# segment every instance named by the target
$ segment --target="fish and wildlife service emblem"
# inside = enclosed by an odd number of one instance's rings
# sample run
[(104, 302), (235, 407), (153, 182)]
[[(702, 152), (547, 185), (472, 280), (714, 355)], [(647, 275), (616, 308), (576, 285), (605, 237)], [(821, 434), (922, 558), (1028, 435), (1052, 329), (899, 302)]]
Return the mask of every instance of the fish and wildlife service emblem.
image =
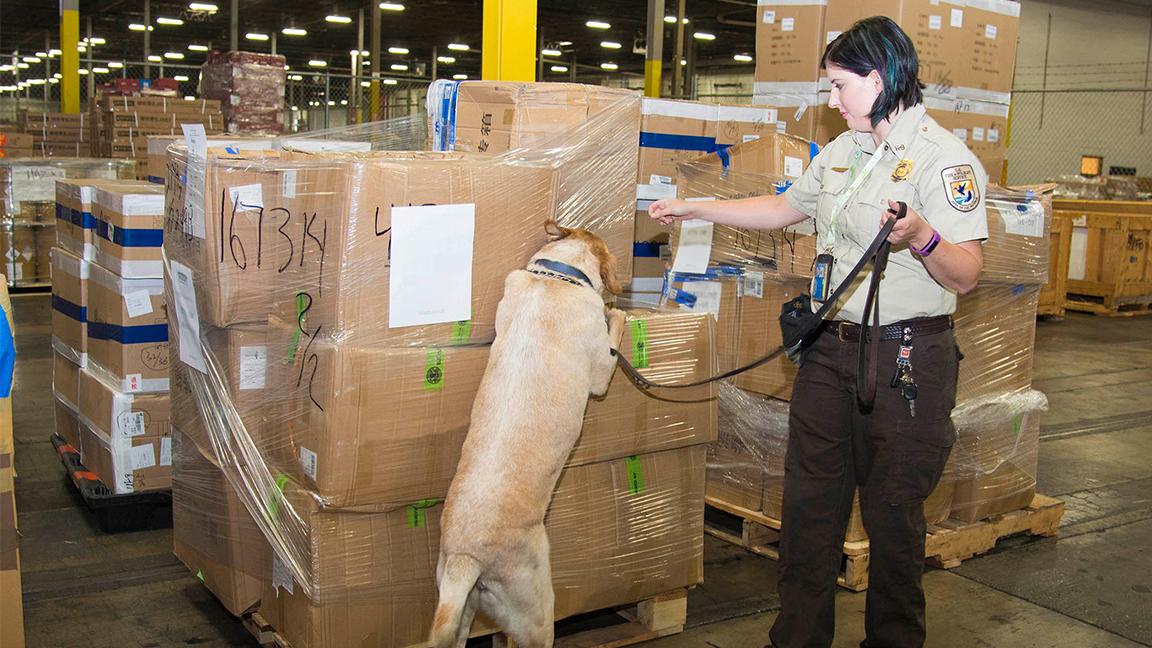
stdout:
[(891, 176), (892, 182), (898, 182), (907, 179), (911, 172), (913, 164), (911, 160), (907, 159), (901, 159), (898, 163)]
[(976, 182), (976, 175), (972, 165), (959, 165), (943, 169), (941, 174), (949, 205), (960, 212), (969, 212), (976, 208), (980, 202), (979, 189)]

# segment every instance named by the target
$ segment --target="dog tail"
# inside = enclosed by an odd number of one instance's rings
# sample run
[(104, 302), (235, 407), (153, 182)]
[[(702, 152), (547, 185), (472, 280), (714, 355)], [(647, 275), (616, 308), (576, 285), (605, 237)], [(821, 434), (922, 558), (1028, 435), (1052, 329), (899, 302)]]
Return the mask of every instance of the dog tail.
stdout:
[(445, 556), (442, 575), (439, 585), (439, 602), (436, 610), (430, 635), (430, 644), (435, 648), (451, 648), (455, 646), (461, 629), (462, 618), (468, 598), (482, 572), (480, 563), (470, 556), (459, 554)]

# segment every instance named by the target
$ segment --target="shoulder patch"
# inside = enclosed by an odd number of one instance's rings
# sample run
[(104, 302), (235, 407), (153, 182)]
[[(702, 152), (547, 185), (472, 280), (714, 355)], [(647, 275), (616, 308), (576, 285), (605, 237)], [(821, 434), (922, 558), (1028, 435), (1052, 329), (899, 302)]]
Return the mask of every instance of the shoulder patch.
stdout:
[(944, 188), (949, 204), (955, 209), (962, 212), (972, 211), (980, 204), (979, 188), (976, 181), (976, 173), (970, 164), (945, 167), (941, 172)]

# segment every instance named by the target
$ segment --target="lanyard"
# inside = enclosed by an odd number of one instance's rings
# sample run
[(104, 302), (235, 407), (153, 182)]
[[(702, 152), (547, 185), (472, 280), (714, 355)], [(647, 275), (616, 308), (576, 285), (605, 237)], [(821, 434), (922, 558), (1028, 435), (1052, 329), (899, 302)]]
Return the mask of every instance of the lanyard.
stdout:
[[(851, 197), (856, 192), (871, 173), (881, 159), (884, 148), (880, 146), (873, 154), (871, 159), (860, 173), (855, 177), (847, 188), (840, 193), (834, 205), (827, 234), (825, 238), (825, 247), (830, 249), (834, 247), (836, 238), (835, 234), (837, 220)], [(861, 150), (858, 144), (852, 167), (853, 171), (861, 154)]]

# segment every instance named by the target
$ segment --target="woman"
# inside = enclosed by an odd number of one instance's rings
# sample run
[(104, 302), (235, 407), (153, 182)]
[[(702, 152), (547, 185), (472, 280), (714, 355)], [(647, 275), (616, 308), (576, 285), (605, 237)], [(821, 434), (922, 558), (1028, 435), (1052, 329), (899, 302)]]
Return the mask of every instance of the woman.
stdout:
[(907, 214), (891, 230), (892, 252), (879, 289), (879, 317), (882, 328), (876, 397), (870, 407), (856, 402), (856, 357), (869, 275), (866, 270), (832, 310), (831, 320), (807, 351), (793, 390), (785, 471), (779, 588), (783, 608), (769, 635), (776, 648), (830, 646), (834, 630), (834, 595), (854, 489), (859, 486), (862, 518), (870, 540), (870, 581), (867, 596), (864, 647), (921, 647), (926, 639), (922, 582), (925, 536), (923, 502), (938, 483), (956, 434), (949, 415), (955, 403), (959, 355), (950, 325), (957, 295), (975, 287), (982, 264), (981, 241), (987, 238), (984, 170), (966, 145), (924, 113), (915, 46), (891, 19), (876, 16), (861, 21), (827, 45), (822, 62), (832, 87), (829, 106), (840, 111), (850, 130), (829, 143), (795, 184), (781, 195), (712, 202), (656, 201), (649, 215), (665, 224), (687, 217), (738, 227), (776, 229), (815, 217), (819, 253), (815, 275), (827, 271), (827, 287), (813, 281), (813, 310), (841, 282), (900, 202), (907, 203)]

